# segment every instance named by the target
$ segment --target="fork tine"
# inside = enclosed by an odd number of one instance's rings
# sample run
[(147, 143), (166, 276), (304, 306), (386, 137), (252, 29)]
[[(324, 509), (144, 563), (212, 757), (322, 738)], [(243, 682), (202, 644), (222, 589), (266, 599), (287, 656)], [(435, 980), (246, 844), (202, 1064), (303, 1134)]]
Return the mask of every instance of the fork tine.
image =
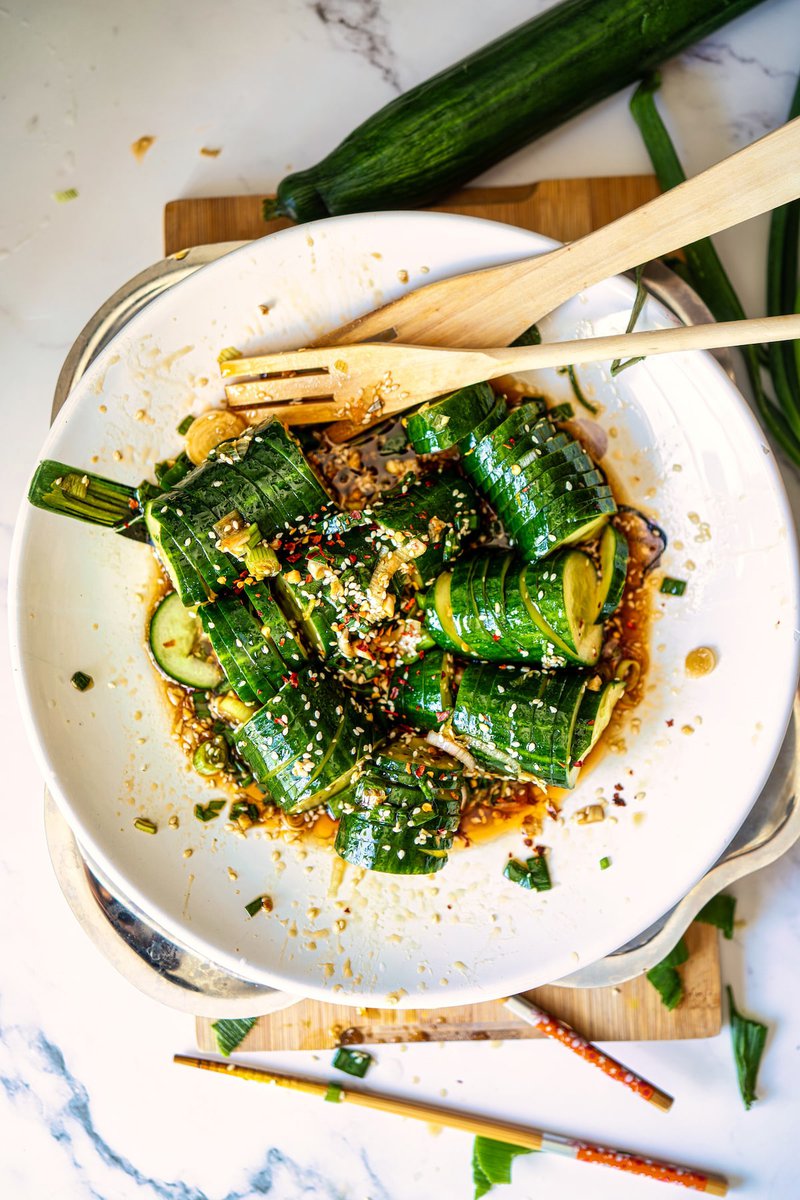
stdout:
[(253, 407), (296, 400), (332, 396), (334, 389), (333, 381), (328, 374), (317, 374), (282, 378), (276, 378), (229, 384), (225, 389), (230, 407)]
[(304, 349), (266, 354), (266, 355), (225, 360), (220, 363), (220, 372), (223, 378), (230, 379), (277, 374), (290, 371), (327, 370), (336, 358), (341, 358), (341, 353), (333, 349)]

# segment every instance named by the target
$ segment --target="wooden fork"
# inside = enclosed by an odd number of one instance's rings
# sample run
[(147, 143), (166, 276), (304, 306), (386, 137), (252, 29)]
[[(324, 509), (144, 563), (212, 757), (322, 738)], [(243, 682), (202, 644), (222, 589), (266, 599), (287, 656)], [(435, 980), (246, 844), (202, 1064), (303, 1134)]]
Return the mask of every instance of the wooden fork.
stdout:
[(800, 339), (800, 314), (785, 316), (672, 328), (517, 347), (464, 350), (378, 343), (366, 343), (336, 347), (321, 347), (225, 361), (221, 364), (229, 405), (234, 408), (262, 408), (289, 424), (313, 424), (345, 419), (356, 428), (474, 383), (524, 371), (627, 358), (643, 358), (658, 354)]

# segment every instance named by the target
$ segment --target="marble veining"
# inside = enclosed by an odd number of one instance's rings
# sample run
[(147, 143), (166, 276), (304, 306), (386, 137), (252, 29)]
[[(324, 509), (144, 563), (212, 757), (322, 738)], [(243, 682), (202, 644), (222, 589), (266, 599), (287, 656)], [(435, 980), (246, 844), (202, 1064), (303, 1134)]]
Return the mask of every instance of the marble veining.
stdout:
[[(0, 1087), (17, 1116), (33, 1123), (52, 1138), (62, 1158), (80, 1182), (81, 1194), (96, 1200), (128, 1200), (133, 1197), (157, 1200), (210, 1200), (210, 1192), (179, 1180), (159, 1179), (139, 1169), (132, 1160), (115, 1148), (97, 1128), (89, 1091), (71, 1070), (60, 1047), (38, 1029), (0, 1025)], [(244, 1186), (217, 1193), (218, 1200), (251, 1200), (265, 1195), (277, 1200), (301, 1196), (310, 1200), (345, 1200), (340, 1185), (321, 1171), (301, 1164), (274, 1146), (258, 1151), (259, 1164), (248, 1172)], [(391, 1200), (390, 1194), (374, 1174), (365, 1149), (352, 1154), (353, 1185), (374, 1200)], [(7, 1116), (2, 1125), (8, 1130), (12, 1123)]]
[(380, 0), (313, 0), (312, 9), (321, 22), (329, 28), (351, 50), (358, 54), (379, 71), (383, 79), (398, 93), (402, 90), (398, 72), (397, 60), (389, 39), (388, 24), (383, 12)]

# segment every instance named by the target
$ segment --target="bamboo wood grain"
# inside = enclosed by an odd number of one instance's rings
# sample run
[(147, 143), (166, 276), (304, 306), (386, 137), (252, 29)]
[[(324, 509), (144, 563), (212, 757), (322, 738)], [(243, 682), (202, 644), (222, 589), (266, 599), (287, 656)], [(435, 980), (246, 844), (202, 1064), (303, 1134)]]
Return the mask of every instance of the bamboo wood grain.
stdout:
[(680, 1186), (685, 1189), (716, 1196), (726, 1196), (729, 1183), (724, 1177), (703, 1170), (685, 1167), (626, 1150), (597, 1145), (578, 1138), (428, 1103), (370, 1091), (355, 1090), (344, 1083), (328, 1083), (263, 1069), (175, 1054), (173, 1060), (175, 1064), (223, 1074), (231, 1077), (304, 1093), (332, 1103), (344, 1103), (398, 1117), (408, 1118), (454, 1129), (471, 1135), (508, 1143), (532, 1151), (547, 1152)]
[[(576, 1027), (593, 1041), (703, 1038), (718, 1035), (721, 1025), (721, 996), (717, 931), (707, 925), (692, 925), (686, 934), (691, 958), (681, 969), (686, 998), (672, 1013), (664, 1008), (652, 986), (642, 977), (615, 988), (573, 989), (549, 986), (528, 993), (541, 1006)], [(302, 1000), (282, 1012), (260, 1018), (245, 1042), (246, 1050), (328, 1049), (336, 1046), (344, 1033), (354, 1040), (377, 1044), (389, 1042), (511, 1039), (541, 1037), (540, 1032), (508, 1013), (501, 1001), (431, 1010), (359, 1009), (339, 1004)], [(658, 193), (653, 176), (624, 176), (595, 179), (548, 180), (518, 188), (467, 188), (437, 207), (441, 210), (505, 222), (568, 242), (640, 205)], [(174, 200), (165, 207), (165, 252), (170, 254), (197, 244), (249, 240), (281, 228), (286, 222), (265, 223), (261, 216), (263, 195)], [(214, 1052), (216, 1043), (210, 1021), (197, 1020), (198, 1045)]]
[[(644, 331), (529, 346), (464, 350), (375, 343), (315, 348), (231, 360), (221, 363), (222, 376), (234, 380), (292, 371), (317, 372), (294, 377), (260, 379), (250, 382), (232, 382), (225, 389), (231, 407), (269, 406), (269, 412), (290, 424), (308, 424), (350, 418), (358, 429), (358, 420), (376, 419), (403, 411), (416, 404), (482, 381), (533, 370), (621, 359), (649, 358), (654, 355), (800, 339), (800, 314)], [(330, 396), (323, 404), (313, 401)]]
[(341, 345), (356, 341), (393, 339), (404, 343), (458, 347), (479, 344), (505, 345), (560, 304), (599, 281), (783, 205), (800, 196), (800, 173), (791, 166), (800, 159), (800, 121), (799, 117), (664, 194), (577, 241), (546, 254), (432, 283), (337, 329), (320, 340), (320, 345)]

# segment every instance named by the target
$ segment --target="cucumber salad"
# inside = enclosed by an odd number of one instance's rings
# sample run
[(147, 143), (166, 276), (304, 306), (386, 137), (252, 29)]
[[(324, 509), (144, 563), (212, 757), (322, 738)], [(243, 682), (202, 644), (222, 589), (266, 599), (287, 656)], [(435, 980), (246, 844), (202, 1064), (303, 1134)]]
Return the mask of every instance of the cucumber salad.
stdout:
[(322, 429), (301, 429), (302, 442), (273, 417), (247, 427), (241, 415), (221, 409), (181, 423), (186, 449), (155, 467), (155, 481), (129, 486), (50, 460), (41, 463), (28, 492), (32, 504), (141, 540), (156, 556), (163, 582), (147, 631), (156, 667), (180, 693), (187, 749), (197, 774), (234, 789), (233, 798), (195, 807), (199, 820), (214, 820), (230, 802), (229, 818), (243, 830), (279, 818), (298, 828), (324, 822), (339, 856), (360, 868), (400, 875), (428, 874), (443, 869), (452, 846), (472, 840), (464, 815), (524, 801), (556, 816), (560, 789), (572, 789), (639, 667), (626, 654), (620, 609), (631, 588), (626, 522), (604, 475), (576, 437), (569, 405), (549, 410), (544, 399), (476, 385), (423, 405), (400, 422), (388, 421), (337, 447)]

